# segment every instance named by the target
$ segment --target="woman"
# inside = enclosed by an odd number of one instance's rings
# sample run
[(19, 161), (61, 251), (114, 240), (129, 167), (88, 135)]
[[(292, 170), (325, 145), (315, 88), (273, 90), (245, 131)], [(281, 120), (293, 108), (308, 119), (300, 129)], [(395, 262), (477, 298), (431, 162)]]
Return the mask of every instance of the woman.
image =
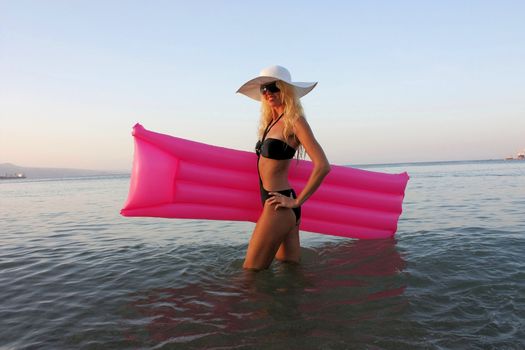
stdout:
[[(330, 170), (330, 166), (322, 148), (316, 140), (305, 118), (299, 98), (311, 91), (317, 83), (304, 83), (292, 82), (290, 74), (286, 68), (279, 66), (271, 66), (261, 71), (260, 75), (246, 83), (237, 91), (261, 102), (261, 118), (259, 130), (260, 139), (256, 147), (258, 158), (257, 165), (258, 169), (263, 209), (250, 240), (243, 268), (258, 270), (268, 268), (274, 257), (280, 261), (299, 262), (300, 253), (299, 229), (301, 210), (301, 205), (314, 193)], [(302, 147), (314, 164), (313, 170), (303, 190), (297, 195), (288, 182), (288, 172), (294, 156)]]

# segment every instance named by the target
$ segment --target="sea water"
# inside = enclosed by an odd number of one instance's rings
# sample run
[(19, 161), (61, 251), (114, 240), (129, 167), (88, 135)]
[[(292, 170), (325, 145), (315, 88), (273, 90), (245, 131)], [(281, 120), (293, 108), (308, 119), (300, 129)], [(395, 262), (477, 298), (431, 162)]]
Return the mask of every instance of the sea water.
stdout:
[(368, 241), (346, 239), (302, 232), (302, 264), (293, 265), (274, 262), (270, 269), (255, 274), (243, 271), (242, 262), (253, 225), (249, 223), (149, 218), (125, 218), (118, 215), (129, 189), (129, 176), (119, 176), (44, 180), (30, 179), (0, 182), (0, 349), (413, 349), (525, 349), (525, 161), (478, 161), (374, 166), (369, 169), (394, 173), (408, 171), (411, 178), (407, 188), (403, 212), (395, 239)]

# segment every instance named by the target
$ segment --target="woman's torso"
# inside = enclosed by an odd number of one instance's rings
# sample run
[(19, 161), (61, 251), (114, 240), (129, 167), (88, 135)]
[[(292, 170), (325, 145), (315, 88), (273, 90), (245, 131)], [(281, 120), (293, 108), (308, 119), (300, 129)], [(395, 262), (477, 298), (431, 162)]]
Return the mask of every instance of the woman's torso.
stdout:
[[(272, 159), (261, 155), (258, 162), (259, 172), (264, 189), (268, 191), (277, 191), (291, 188), (291, 187), (288, 181), (288, 172), (292, 159)], [(293, 136), (289, 137), (285, 140), (283, 139), (282, 130), (283, 132), (281, 121), (271, 128), (265, 139), (276, 144), (281, 144), (280, 147), (290, 147), (296, 150), (299, 145)], [(283, 152), (293, 156), (294, 152), (290, 152), (290, 149)]]

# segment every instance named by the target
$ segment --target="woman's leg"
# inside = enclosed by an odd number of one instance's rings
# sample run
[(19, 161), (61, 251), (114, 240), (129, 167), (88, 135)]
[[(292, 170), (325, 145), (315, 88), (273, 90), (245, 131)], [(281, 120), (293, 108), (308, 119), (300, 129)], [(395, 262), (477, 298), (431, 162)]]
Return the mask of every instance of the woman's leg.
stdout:
[(254, 269), (258, 270), (268, 268), (281, 244), (293, 228), (296, 226), (294, 213), (290, 209), (282, 208), (275, 211), (274, 206), (265, 204), (261, 215), (255, 227), (254, 231), (250, 240), (243, 267), (247, 269)]
[(298, 263), (300, 260), (300, 247), (299, 228), (299, 224), (296, 224), (288, 233), (283, 241), (280, 246), (275, 256), (276, 259), (281, 261)]

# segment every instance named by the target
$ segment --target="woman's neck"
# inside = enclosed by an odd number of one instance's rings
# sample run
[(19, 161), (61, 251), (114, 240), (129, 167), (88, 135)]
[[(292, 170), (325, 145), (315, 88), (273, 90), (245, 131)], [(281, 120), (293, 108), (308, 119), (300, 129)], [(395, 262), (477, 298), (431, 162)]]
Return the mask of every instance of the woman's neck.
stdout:
[(274, 108), (273, 109), (273, 120), (277, 119), (280, 116), (284, 113), (284, 106), (279, 106)]

